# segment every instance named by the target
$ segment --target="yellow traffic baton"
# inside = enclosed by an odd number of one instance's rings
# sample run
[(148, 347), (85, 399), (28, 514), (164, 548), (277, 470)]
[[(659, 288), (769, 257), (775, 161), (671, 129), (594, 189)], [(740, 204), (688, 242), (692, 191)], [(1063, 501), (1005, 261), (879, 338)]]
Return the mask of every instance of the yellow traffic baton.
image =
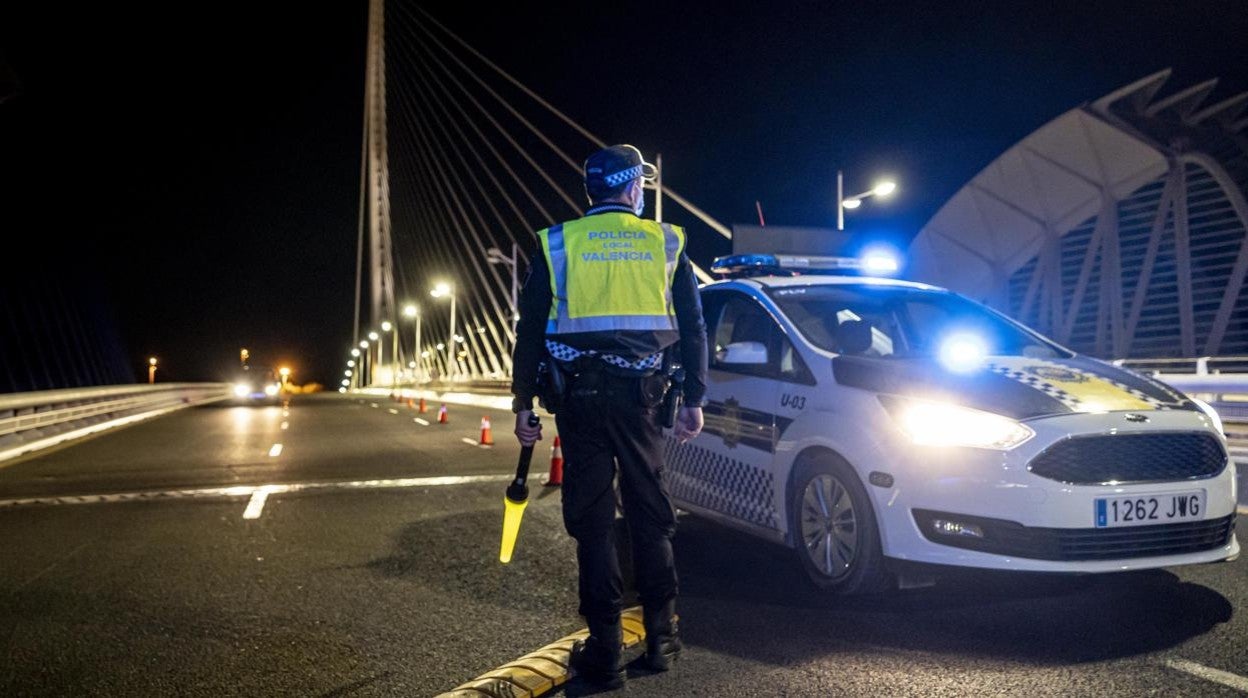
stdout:
[[(534, 445), (521, 447), (515, 478), (507, 488), (504, 500), (504, 517), (499, 561), (505, 565), (511, 561), (523, 514), (528, 502), (528, 489), (526, 483)], [(536, 414), (530, 414), (528, 425), (535, 428), (540, 424), (540, 420)]]

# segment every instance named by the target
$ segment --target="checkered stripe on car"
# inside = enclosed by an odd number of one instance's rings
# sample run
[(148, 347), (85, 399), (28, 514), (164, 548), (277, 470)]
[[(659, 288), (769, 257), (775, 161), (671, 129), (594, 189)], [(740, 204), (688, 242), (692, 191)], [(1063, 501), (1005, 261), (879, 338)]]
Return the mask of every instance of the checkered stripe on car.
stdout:
[(774, 507), (774, 492), (771, 474), (761, 469), (689, 443), (683, 444), (670, 438), (665, 441), (665, 461), (667, 465), (664, 478), (673, 497), (731, 517), (773, 529), (779, 529), (777, 512)]
[(1011, 367), (988, 363), (988, 369), (993, 372), (1029, 386), (1046, 394), (1060, 401), (1064, 405), (1073, 411), (1079, 411), (1081, 404), (1080, 399), (1072, 395), (1067, 391), (1058, 387), (1039, 377)]
[[(989, 363), (988, 368), (993, 372), (1036, 389), (1058, 400), (1073, 411), (1081, 411), (1084, 403), (1080, 398), (1063, 389), (1056, 386), (1040, 377), (1012, 367)], [(1169, 410), (1171, 406), (1153, 396), (1107, 377), (1068, 366), (1058, 365), (1059, 369), (1078, 374), (1089, 380), (1098, 380), (1110, 384), (1119, 389), (1148, 404), (1155, 410)]]

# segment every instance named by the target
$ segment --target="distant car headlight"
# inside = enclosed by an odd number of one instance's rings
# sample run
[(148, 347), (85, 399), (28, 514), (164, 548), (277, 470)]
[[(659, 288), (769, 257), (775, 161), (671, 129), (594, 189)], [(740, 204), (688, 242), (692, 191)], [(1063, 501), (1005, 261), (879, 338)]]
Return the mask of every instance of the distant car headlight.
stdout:
[(270, 384), (265, 387), (264, 391), (266, 395), (271, 397), (276, 396), (279, 390), (278, 386), (275, 384)]
[(1190, 398), (1211, 421), (1213, 425), (1219, 433), (1225, 436), (1225, 429), (1221, 417), (1213, 407), (1204, 401), (1194, 398)]
[(958, 446), (1000, 450), (1010, 450), (1029, 440), (1035, 431), (1015, 420), (1000, 415), (948, 403), (887, 396), (880, 396), (881, 402), (892, 417), (915, 444), (940, 447)]
[(246, 397), (251, 391), (251, 386), (244, 384), (235, 384), (234, 388), (234, 392), (235, 396), (240, 397)]

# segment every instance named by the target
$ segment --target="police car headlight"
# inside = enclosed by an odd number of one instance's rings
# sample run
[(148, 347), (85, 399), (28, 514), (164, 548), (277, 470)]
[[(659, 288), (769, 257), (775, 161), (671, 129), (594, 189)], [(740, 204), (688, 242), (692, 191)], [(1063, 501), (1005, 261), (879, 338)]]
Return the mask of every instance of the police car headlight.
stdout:
[(1191, 398), (1192, 402), (1195, 403), (1208, 418), (1219, 433), (1225, 436), (1224, 426), (1220, 416), (1212, 406), (1202, 400)]
[(944, 447), (956, 446), (1002, 450), (1011, 450), (1034, 436), (1034, 431), (1017, 421), (1000, 415), (948, 403), (881, 396), (880, 401), (905, 434), (917, 445)]
[(244, 384), (235, 384), (233, 390), (235, 396), (240, 397), (244, 397), (248, 395), (251, 391), (251, 386)]

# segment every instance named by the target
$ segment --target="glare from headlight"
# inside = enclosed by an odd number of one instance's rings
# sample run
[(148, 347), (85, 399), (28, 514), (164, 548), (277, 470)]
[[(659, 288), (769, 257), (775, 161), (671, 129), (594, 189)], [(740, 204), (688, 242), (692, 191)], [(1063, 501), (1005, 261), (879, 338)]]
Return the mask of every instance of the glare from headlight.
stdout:
[(235, 396), (240, 397), (244, 397), (248, 395), (251, 391), (251, 386), (244, 384), (236, 384), (234, 387), (234, 392)]
[(264, 391), (267, 396), (273, 396), (277, 395), (279, 389), (276, 384), (271, 384), (264, 387)]
[(1034, 432), (1028, 427), (1010, 418), (974, 409), (946, 403), (900, 399), (895, 401), (883, 401), (886, 407), (902, 429), (915, 444), (942, 447), (958, 446), (1002, 450), (1013, 449), (1034, 436)]

